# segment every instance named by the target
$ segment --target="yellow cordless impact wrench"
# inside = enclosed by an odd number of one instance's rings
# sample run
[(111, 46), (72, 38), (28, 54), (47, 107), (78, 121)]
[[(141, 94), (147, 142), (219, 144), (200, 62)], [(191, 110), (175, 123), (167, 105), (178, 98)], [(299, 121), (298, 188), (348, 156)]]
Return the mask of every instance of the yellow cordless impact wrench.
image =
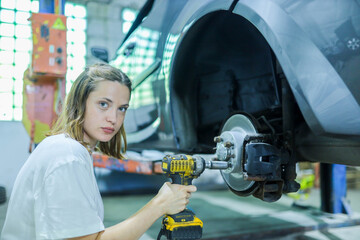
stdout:
[[(228, 162), (213, 161), (205, 160), (200, 156), (196, 155), (192, 156), (188, 155), (166, 155), (162, 161), (162, 170), (168, 177), (172, 179), (172, 184), (191, 185), (193, 179), (199, 177), (202, 172), (207, 168), (212, 169), (226, 169), (230, 166)], [(202, 235), (203, 222), (195, 216), (194, 212), (188, 209), (186, 209), (174, 215), (164, 215), (162, 222), (162, 227), (159, 233), (157, 240), (160, 240), (161, 236), (165, 235), (168, 240), (181, 240), (200, 239)]]

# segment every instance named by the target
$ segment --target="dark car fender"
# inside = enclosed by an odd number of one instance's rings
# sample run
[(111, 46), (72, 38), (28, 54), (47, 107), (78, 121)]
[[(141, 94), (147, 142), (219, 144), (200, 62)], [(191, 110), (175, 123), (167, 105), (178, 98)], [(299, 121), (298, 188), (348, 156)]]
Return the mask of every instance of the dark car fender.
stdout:
[[(240, 15), (248, 20), (259, 30), (273, 50), (282, 67), (300, 109), (308, 125), (315, 133), (355, 135), (360, 135), (360, 109), (358, 103), (340, 76), (312, 39), (311, 32), (306, 32), (294, 19), (292, 15), (285, 11), (279, 1), (273, 0), (266, 1), (256, 0), (244, 0), (237, 3), (232, 13)], [(314, 14), (320, 9), (312, 9)], [(304, 17), (304, 21), (310, 21)]]

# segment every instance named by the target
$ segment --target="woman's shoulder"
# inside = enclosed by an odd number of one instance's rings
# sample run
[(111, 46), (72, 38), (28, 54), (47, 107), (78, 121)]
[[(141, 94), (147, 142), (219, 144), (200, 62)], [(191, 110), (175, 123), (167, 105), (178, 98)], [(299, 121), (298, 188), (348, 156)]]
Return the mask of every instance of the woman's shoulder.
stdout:
[(49, 150), (51, 155), (51, 153), (54, 153), (59, 154), (60, 151), (63, 154), (70, 154), (70, 153), (74, 154), (87, 153), (87, 151), (85, 147), (80, 143), (72, 138), (68, 135), (63, 133), (63, 134), (54, 135), (46, 137), (36, 148), (35, 151), (38, 148), (44, 151)]
[(69, 136), (65, 134), (59, 134), (57, 135), (53, 135), (46, 138), (36, 147), (34, 151), (31, 155), (29, 159), (31, 162), (33, 161), (37, 162), (38, 166), (43, 166), (44, 169), (46, 169), (46, 176), (63, 166), (70, 166), (75, 163), (79, 163), (86, 166), (92, 163), (89, 153), (85, 147), (77, 141), (73, 139)]
[(74, 145), (76, 146), (78, 144), (82, 145), (80, 143), (72, 138), (67, 134), (65, 133), (60, 133), (62, 134), (52, 135), (47, 137), (39, 144), (46, 145), (63, 144), (69, 144)]

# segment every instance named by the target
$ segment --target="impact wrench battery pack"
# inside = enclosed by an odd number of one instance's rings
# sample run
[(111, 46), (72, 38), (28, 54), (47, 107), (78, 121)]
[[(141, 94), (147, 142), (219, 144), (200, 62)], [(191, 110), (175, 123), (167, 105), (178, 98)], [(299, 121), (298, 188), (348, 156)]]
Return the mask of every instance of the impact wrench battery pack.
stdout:
[(158, 239), (160, 239), (162, 235), (165, 235), (167, 239), (174, 240), (190, 240), (201, 239), (202, 235), (203, 222), (198, 218), (195, 215), (191, 210), (187, 209), (177, 214), (171, 215), (166, 215), (163, 219), (162, 229), (159, 234)]

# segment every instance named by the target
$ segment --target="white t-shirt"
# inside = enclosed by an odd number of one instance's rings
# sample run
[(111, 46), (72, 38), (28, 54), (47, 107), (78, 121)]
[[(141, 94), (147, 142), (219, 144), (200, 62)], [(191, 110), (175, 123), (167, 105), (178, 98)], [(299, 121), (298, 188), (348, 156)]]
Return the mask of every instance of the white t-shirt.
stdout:
[(102, 201), (94, 174), (92, 158), (86, 148), (76, 141), (64, 134), (48, 137), (39, 144), (23, 166), (16, 179), (12, 193), (9, 201), (7, 213), (1, 237), (1, 240), (63, 239), (91, 234), (104, 230), (103, 219), (104, 210)]

